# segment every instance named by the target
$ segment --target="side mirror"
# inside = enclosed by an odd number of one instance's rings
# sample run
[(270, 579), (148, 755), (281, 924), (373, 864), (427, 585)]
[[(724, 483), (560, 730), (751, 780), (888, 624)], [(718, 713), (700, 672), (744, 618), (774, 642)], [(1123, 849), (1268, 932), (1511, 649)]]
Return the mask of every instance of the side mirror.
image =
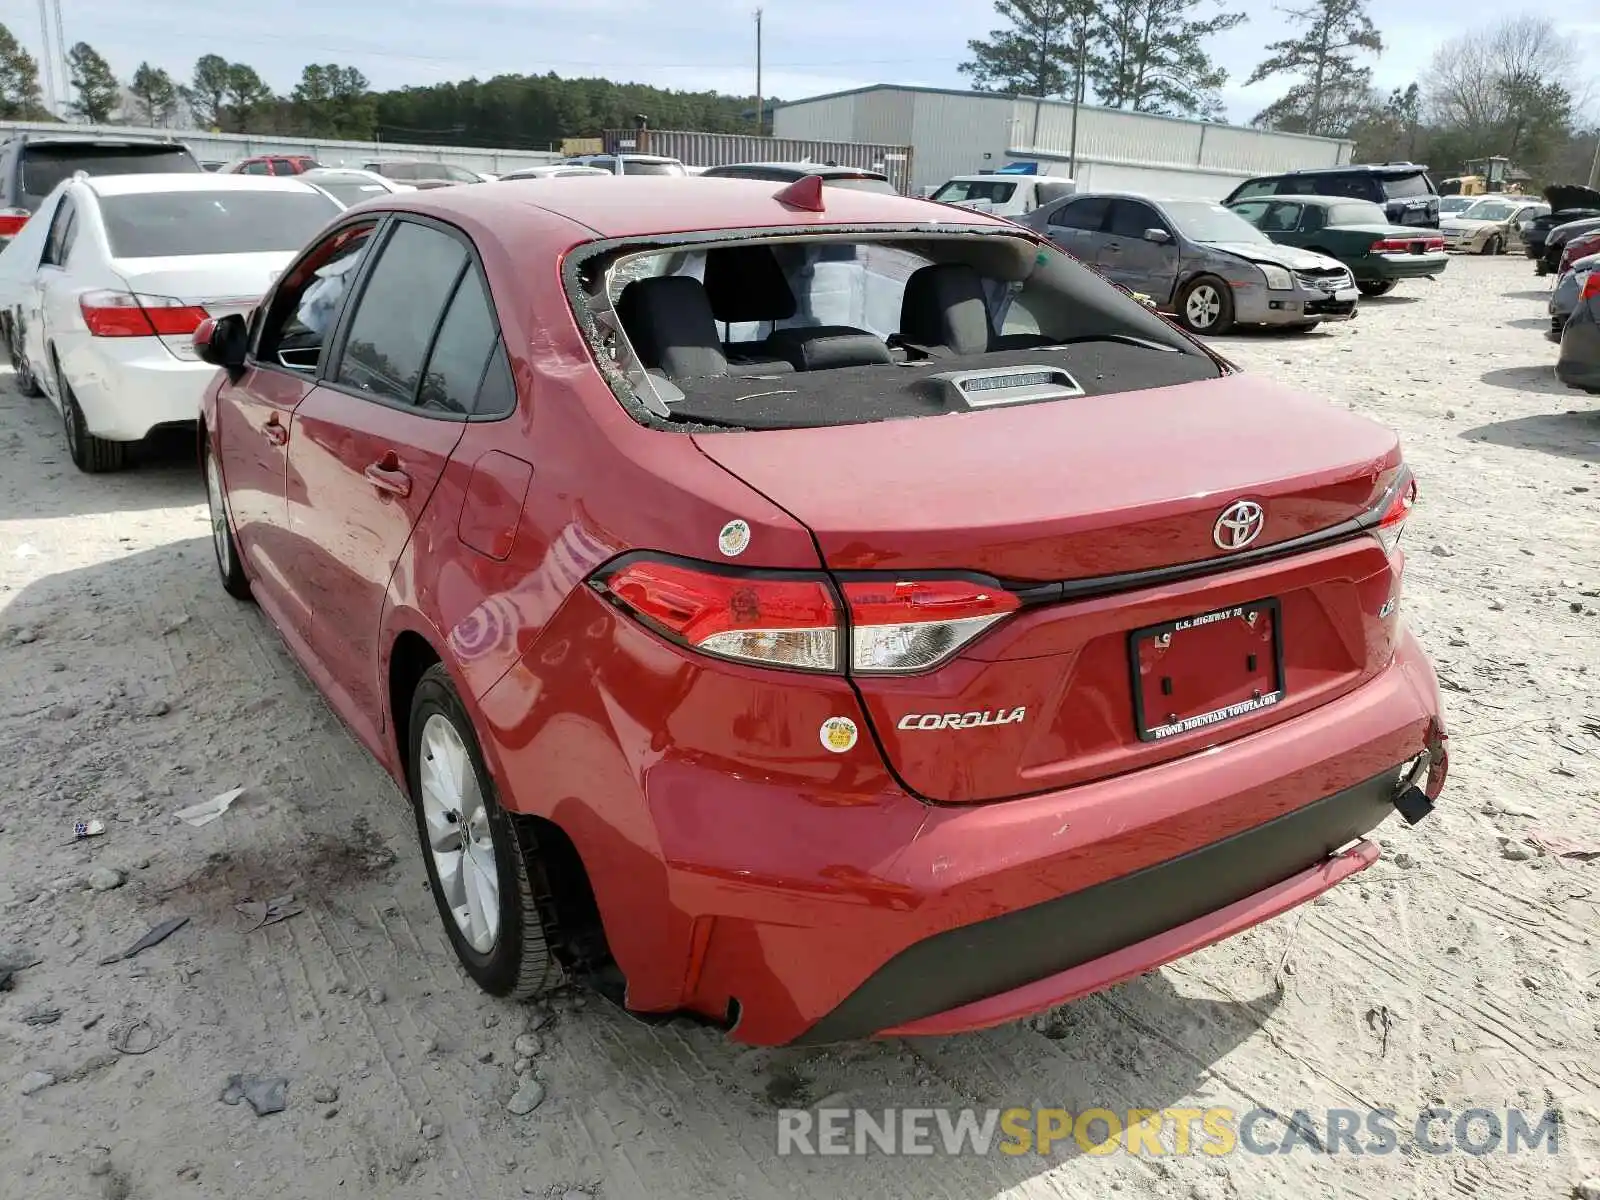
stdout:
[(1147, 228), (1142, 235), (1144, 240), (1157, 244), (1166, 244), (1172, 241), (1172, 236), (1167, 230), (1160, 228)]
[(228, 371), (235, 380), (242, 371), (245, 363), (248, 340), (248, 333), (245, 319), (236, 313), (219, 318), (207, 318), (193, 333), (192, 343), (199, 358), (203, 361)]

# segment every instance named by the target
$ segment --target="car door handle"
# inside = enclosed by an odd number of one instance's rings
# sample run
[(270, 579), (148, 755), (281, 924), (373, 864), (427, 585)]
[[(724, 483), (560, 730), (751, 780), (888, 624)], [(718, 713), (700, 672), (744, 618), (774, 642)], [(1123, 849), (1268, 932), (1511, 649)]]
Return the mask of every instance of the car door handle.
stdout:
[(368, 482), (379, 491), (402, 498), (409, 496), (412, 486), (412, 479), (407, 473), (400, 469), (397, 458), (392, 454), (366, 467), (364, 474)]
[(263, 428), (263, 433), (269, 443), (275, 446), (281, 446), (285, 445), (289, 437), (288, 429), (281, 424), (275, 413)]

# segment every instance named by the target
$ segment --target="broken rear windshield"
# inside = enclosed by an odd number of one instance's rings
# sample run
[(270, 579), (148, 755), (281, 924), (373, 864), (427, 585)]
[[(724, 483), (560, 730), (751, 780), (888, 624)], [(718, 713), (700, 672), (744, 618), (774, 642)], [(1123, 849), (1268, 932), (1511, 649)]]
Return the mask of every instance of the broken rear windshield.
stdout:
[(1223, 367), (1158, 316), (1060, 252), (1011, 233), (884, 233), (854, 233), (686, 235), (671, 247), (600, 246), (573, 259), (573, 302), (614, 393), (644, 423), (766, 429), (846, 424), (1101, 395), (1217, 377)]

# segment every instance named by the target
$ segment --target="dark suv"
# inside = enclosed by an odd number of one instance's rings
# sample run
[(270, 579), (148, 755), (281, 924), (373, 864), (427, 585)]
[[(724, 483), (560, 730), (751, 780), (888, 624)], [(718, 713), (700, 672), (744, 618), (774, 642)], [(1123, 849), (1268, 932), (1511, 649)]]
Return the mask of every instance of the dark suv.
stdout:
[(25, 133), (10, 137), (0, 147), (0, 249), (16, 236), (56, 185), (80, 171), (93, 176), (152, 173), (201, 173), (202, 167), (185, 145), (176, 141)]
[(1274, 195), (1315, 195), (1371, 201), (1383, 208), (1389, 221), (1394, 224), (1437, 228), (1439, 224), (1438, 193), (1424, 166), (1412, 163), (1388, 163), (1305, 169), (1289, 173), (1252, 179), (1238, 186), (1223, 202), (1229, 206), (1239, 201)]

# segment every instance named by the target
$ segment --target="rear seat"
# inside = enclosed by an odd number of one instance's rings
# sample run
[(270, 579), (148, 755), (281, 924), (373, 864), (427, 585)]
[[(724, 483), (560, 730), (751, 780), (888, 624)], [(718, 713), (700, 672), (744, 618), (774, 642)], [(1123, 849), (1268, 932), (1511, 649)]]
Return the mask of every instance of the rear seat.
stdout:
[[(772, 324), (794, 318), (799, 310), (796, 298), (770, 246), (749, 245), (714, 249), (706, 253), (704, 285), (715, 320), (726, 325), (753, 323)], [(744, 362), (778, 359), (797, 371), (889, 363), (894, 361), (886, 343), (868, 331), (842, 326), (805, 326), (777, 329), (761, 342), (725, 344), (724, 353), (741, 370)]]
[(996, 335), (991, 328), (981, 275), (972, 267), (960, 262), (923, 266), (908, 277), (902, 300), (900, 341), (906, 345), (957, 356), (982, 354), (990, 351), (1023, 350), (1056, 344), (1055, 339), (1039, 334)]

